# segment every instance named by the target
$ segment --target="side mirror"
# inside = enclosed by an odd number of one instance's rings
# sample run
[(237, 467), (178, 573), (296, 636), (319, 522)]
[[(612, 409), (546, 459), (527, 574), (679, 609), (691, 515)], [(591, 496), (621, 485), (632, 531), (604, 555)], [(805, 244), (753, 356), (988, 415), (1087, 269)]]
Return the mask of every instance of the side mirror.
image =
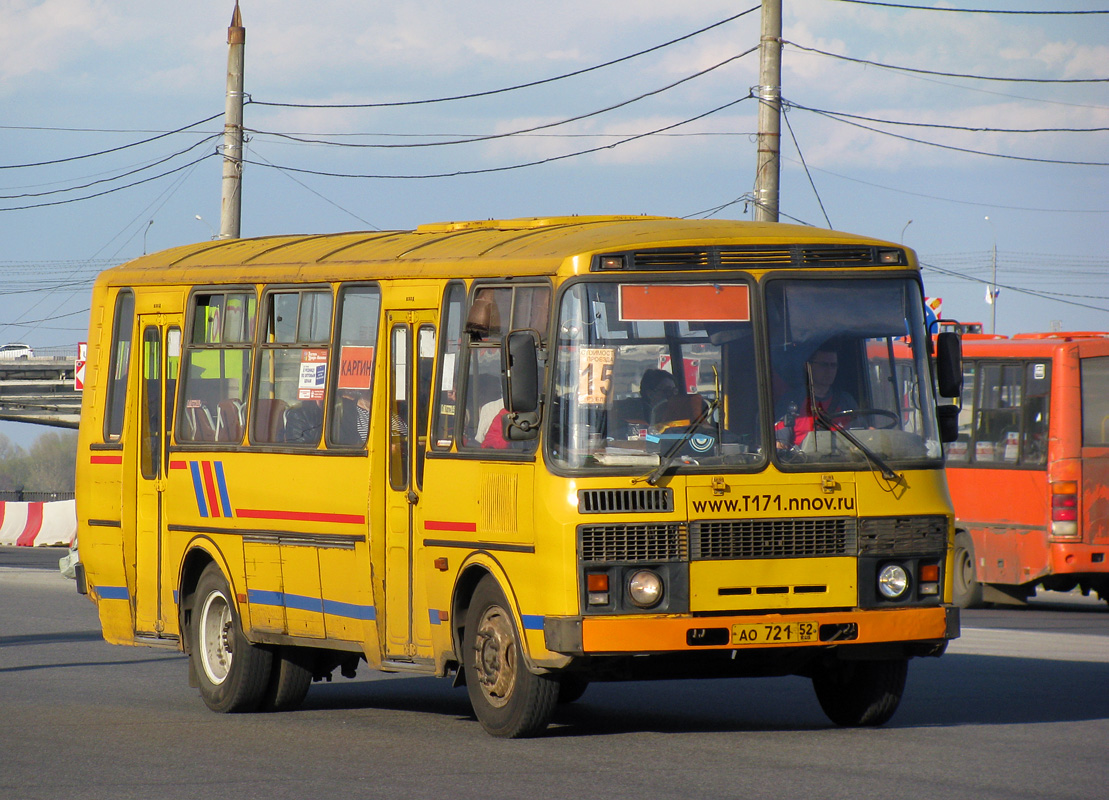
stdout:
[(539, 420), (539, 373), (538, 360), (539, 338), (535, 331), (522, 329), (511, 331), (505, 338), (502, 349), (502, 391), (507, 412), (505, 426), (506, 439), (516, 441), (533, 439), (538, 436)]
[(957, 405), (950, 404), (938, 406), (937, 411), (940, 439), (942, 443), (949, 443), (957, 440), (958, 436), (958, 420), (960, 409)]
[(960, 396), (962, 388), (962, 372), (961, 341), (958, 335), (952, 332), (942, 332), (936, 336), (936, 356), (937, 386), (940, 396), (947, 398), (955, 398)]

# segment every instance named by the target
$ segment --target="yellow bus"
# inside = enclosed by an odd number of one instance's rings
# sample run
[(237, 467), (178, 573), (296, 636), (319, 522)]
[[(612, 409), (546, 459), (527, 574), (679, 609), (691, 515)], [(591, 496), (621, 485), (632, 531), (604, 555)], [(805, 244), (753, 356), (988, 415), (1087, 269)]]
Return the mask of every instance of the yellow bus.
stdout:
[(913, 251), (867, 238), (799, 226), (608, 215), (448, 223), (391, 231), (204, 242), (146, 256), (103, 273), (94, 285), (78, 456), (79, 586), (95, 602), (106, 641), (178, 649), (188, 655), (190, 682), (215, 712), (278, 711), (298, 707), (313, 681), (353, 675), (362, 660), (381, 671), (446, 676), (466, 686), (478, 722), (495, 737), (531, 736), (545, 729), (558, 702), (575, 701), (592, 681), (800, 674), (809, 677), (826, 714), (838, 725), (882, 725), (897, 709), (911, 657), (940, 655), (958, 632), (958, 610), (950, 604), (953, 524), (940, 447), (955, 418), (935, 398), (957, 393), (958, 353), (925, 335), (921, 279)]

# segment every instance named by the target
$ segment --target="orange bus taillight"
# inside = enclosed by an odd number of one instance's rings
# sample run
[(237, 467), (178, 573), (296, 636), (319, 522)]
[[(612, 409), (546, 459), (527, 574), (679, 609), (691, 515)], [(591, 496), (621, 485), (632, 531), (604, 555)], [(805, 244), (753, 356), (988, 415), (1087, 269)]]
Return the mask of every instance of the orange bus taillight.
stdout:
[(1078, 490), (1076, 481), (1059, 481), (1051, 484), (1052, 499), (1051, 504), (1052, 534), (1058, 536), (1075, 536), (1078, 532)]

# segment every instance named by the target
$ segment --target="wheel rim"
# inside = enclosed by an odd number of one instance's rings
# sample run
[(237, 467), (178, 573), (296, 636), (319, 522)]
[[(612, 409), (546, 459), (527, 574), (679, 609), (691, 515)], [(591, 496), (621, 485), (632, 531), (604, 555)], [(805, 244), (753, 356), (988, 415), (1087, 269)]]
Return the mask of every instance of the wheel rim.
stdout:
[(212, 684), (219, 685), (227, 678), (231, 668), (233, 656), (231, 641), (233, 620), (229, 604), (224, 596), (218, 592), (213, 592), (206, 599), (201, 610), (199, 626), (200, 661), (205, 674)]
[(478, 683), (487, 702), (494, 707), (502, 707), (508, 703), (516, 683), (518, 663), (514, 631), (511, 620), (503, 609), (498, 606), (490, 606), (483, 614), (479, 622), (474, 642), (473, 662)]

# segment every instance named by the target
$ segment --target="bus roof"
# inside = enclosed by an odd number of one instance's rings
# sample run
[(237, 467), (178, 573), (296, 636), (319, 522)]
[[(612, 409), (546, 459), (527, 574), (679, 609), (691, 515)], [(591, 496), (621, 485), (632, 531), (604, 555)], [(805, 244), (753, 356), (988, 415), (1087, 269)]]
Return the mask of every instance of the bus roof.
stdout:
[[(309, 235), (288, 235), (202, 242), (147, 255), (103, 272), (98, 282), (114, 285), (270, 281), (286, 279), (313, 280), (390, 277), (436, 278), (469, 276), (532, 275), (575, 274), (588, 272), (593, 254), (722, 245), (765, 245), (745, 265), (753, 268), (806, 266), (798, 258), (795, 244), (816, 246), (861, 245), (902, 250), (896, 244), (845, 233), (798, 225), (721, 220), (693, 220), (644, 216), (578, 216), (436, 223), (408, 231), (376, 231)], [(368, 265), (376, 267), (370, 276), (365, 272)]]
[(972, 335), (963, 335), (962, 340), (962, 348), (964, 356), (973, 357), (994, 357), (998, 358), (1017, 357), (1047, 358), (1058, 348), (1071, 344), (1080, 344), (1085, 352), (1088, 348), (1098, 353), (1109, 353), (1109, 333), (1105, 332), (1081, 331), (1061, 332), (1039, 332), (1021, 333), (1010, 336), (984, 334)]

